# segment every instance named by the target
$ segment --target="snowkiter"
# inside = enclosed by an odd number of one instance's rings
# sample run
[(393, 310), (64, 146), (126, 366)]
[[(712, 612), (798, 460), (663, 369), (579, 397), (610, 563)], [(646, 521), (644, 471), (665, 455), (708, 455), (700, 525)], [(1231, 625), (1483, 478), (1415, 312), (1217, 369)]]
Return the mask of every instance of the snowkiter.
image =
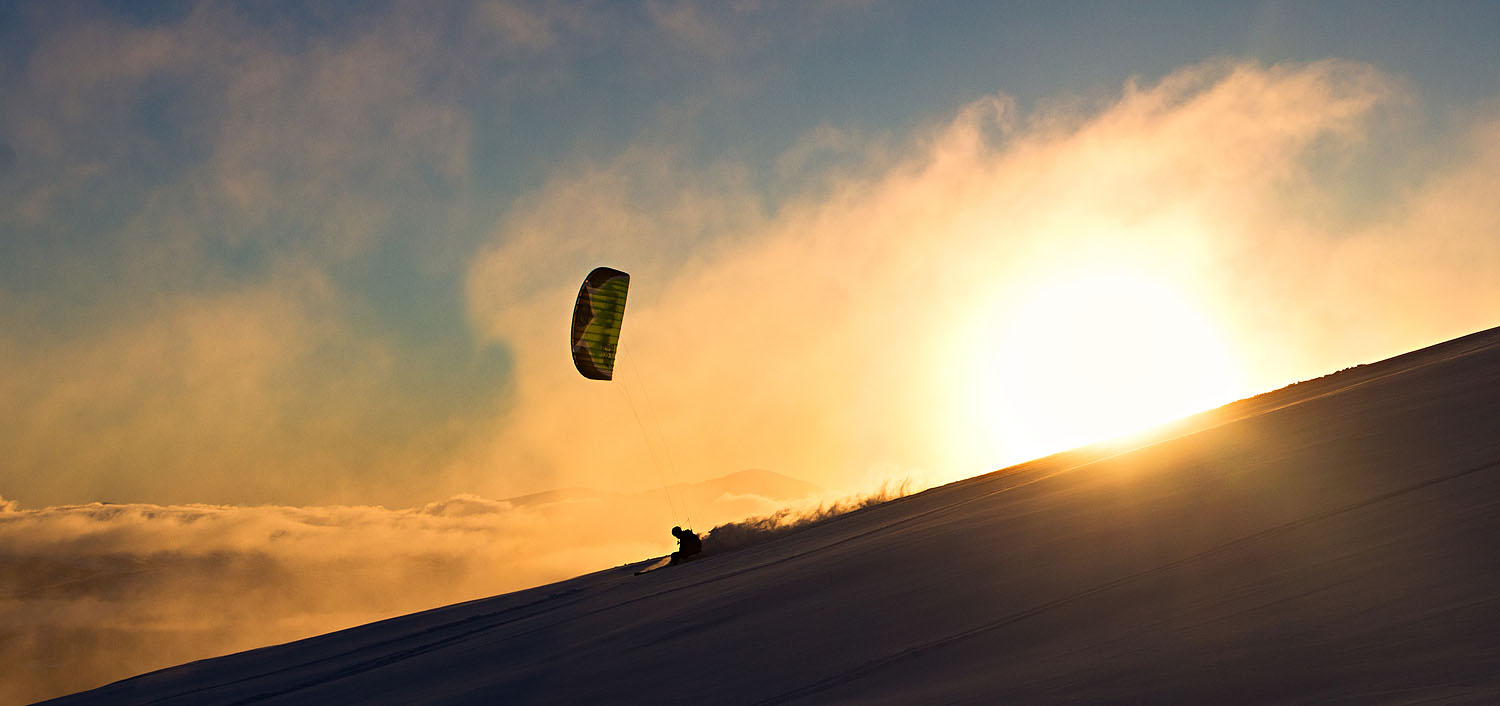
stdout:
[(673, 536), (677, 538), (679, 543), (679, 550), (671, 554), (671, 564), (678, 564), (702, 552), (702, 543), (698, 535), (690, 530), (685, 530), (680, 527), (673, 527), (671, 532)]

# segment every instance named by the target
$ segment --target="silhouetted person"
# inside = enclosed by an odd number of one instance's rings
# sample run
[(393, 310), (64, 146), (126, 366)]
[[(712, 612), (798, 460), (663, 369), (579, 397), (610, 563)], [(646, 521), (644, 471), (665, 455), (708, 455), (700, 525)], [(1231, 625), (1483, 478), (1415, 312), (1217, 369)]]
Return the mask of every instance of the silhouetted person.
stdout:
[(672, 527), (671, 533), (679, 540), (679, 550), (671, 554), (671, 564), (680, 563), (702, 552), (702, 543), (698, 535), (690, 530), (685, 530), (680, 527)]

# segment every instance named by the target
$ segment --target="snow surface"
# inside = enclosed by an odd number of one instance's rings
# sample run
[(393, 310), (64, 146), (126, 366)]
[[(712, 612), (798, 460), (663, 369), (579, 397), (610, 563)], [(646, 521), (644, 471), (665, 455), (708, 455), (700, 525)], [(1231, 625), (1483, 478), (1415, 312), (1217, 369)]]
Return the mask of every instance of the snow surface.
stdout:
[(1265, 703), (1500, 703), (1500, 328), (1240, 402), (1179, 423), (1131, 449), (1100, 445), (1039, 460), (867, 509), (777, 539), (638, 577), (636, 563), (525, 591), (419, 613), (284, 645), (179, 666), (59, 699), (68, 704), (330, 703), (543, 704), (668, 703), (698, 704)]

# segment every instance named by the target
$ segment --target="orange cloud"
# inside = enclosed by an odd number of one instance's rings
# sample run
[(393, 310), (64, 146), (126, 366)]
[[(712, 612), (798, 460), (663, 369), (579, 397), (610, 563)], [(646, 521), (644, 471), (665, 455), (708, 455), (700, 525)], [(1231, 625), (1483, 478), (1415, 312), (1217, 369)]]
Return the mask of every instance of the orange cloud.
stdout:
[[(31, 702), (182, 662), (297, 639), (389, 617), (532, 586), (667, 553), (675, 547), (657, 507), (665, 507), (663, 491), (625, 495), (579, 490), (498, 500), (465, 494), (403, 510), (372, 506), (266, 506), (119, 504), (96, 503), (28, 510), (0, 498), (0, 702)], [(672, 498), (690, 507), (700, 532), (720, 523), (773, 512), (817, 491), (811, 485), (752, 471), (702, 485), (674, 487)]]

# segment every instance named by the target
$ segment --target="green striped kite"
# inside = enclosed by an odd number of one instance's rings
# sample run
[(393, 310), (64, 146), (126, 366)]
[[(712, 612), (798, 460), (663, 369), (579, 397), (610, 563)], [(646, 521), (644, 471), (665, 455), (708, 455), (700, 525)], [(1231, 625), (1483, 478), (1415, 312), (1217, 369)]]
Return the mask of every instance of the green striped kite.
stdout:
[(607, 267), (599, 267), (590, 272), (580, 288), (574, 312), (571, 336), (572, 353), (576, 368), (586, 379), (611, 380), (629, 284), (629, 274)]

